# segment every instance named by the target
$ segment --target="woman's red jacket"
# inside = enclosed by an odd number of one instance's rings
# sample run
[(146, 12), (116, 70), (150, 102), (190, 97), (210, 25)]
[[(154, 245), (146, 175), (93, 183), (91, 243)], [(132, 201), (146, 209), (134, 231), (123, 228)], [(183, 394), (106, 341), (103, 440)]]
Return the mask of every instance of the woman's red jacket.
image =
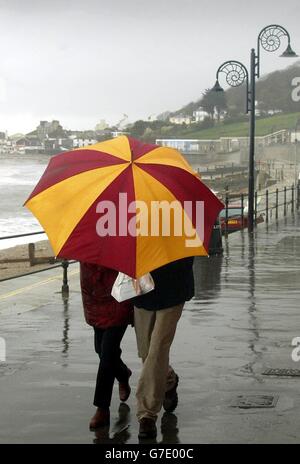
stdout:
[(129, 324), (133, 322), (133, 305), (130, 300), (119, 303), (111, 296), (111, 290), (118, 273), (117, 271), (94, 264), (84, 263), (80, 263), (80, 277), (82, 297), (84, 311), (86, 322), (93, 327), (105, 329), (109, 327), (125, 325)]

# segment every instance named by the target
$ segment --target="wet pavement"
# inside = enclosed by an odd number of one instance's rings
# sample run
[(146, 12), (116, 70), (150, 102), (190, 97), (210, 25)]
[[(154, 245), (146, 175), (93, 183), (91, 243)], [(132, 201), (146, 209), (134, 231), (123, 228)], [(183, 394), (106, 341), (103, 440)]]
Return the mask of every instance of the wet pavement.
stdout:
[[(300, 335), (300, 216), (296, 215), (266, 229), (265, 223), (259, 227), (252, 240), (245, 231), (230, 235), (224, 246), (224, 257), (197, 258), (195, 264), (196, 297), (186, 304), (172, 349), (172, 363), (180, 377), (179, 390), (179, 404), (174, 414), (161, 414), (159, 418), (157, 443), (296, 443), (300, 441), (300, 377), (268, 376), (262, 373), (269, 368), (300, 369), (300, 363), (292, 360), (292, 339)], [(6, 362), (0, 362), (0, 443), (137, 443), (138, 424), (135, 415), (135, 391), (140, 367), (133, 328), (128, 329), (123, 342), (124, 359), (133, 371), (132, 382), (132, 393), (127, 405), (119, 405), (117, 388), (113, 395), (111, 428), (97, 432), (89, 432), (88, 423), (94, 409), (92, 405), (94, 384), (97, 370), (97, 358), (93, 350), (93, 330), (85, 324), (82, 313), (77, 264), (70, 266), (70, 298), (63, 301), (61, 294), (61, 271), (57, 269), (0, 284), (0, 336), (6, 340), (7, 356)], [(246, 407), (254, 400), (254, 408), (236, 408), (239, 398)], [(270, 396), (275, 398), (274, 407), (266, 407)]]

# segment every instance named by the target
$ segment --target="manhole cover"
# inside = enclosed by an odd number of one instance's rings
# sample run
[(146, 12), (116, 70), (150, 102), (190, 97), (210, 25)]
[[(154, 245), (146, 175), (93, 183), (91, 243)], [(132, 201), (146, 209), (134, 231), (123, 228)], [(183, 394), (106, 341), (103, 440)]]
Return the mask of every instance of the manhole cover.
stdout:
[(245, 409), (258, 408), (274, 408), (276, 405), (278, 400), (278, 396), (272, 395), (251, 395), (243, 396), (245, 395), (240, 395), (233, 401), (231, 406), (234, 407)]
[(291, 377), (300, 377), (300, 369), (296, 369), (276, 368), (268, 368), (261, 374), (264, 375), (274, 376)]

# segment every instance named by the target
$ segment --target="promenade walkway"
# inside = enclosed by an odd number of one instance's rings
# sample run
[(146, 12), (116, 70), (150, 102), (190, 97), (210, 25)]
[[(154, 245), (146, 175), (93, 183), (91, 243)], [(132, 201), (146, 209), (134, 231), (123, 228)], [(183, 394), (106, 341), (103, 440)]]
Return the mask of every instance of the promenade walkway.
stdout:
[[(239, 232), (229, 236), (223, 257), (195, 259), (196, 297), (187, 303), (178, 330), (172, 351), (172, 363), (180, 376), (179, 391), (179, 404), (174, 414), (164, 414), (159, 417), (157, 443), (296, 443), (300, 441), (300, 377), (271, 376), (262, 374), (267, 369), (300, 369), (300, 364), (292, 360), (292, 339), (300, 335), (300, 216), (296, 215), (266, 229), (264, 224), (258, 227), (254, 240), (249, 240), (247, 232)], [(116, 389), (113, 397), (111, 427), (109, 431), (89, 432), (88, 420), (93, 413), (92, 399), (98, 361), (93, 350), (93, 330), (85, 324), (82, 312), (78, 268), (76, 263), (70, 267), (70, 298), (64, 301), (59, 293), (61, 286), (61, 270), (56, 269), (35, 275), (0, 283), (0, 336), (6, 340), (7, 354), (6, 363), (0, 361), (0, 443), (95, 443), (120, 442), (137, 443), (138, 424), (135, 415), (135, 392), (140, 366), (136, 351), (134, 331), (129, 328), (123, 341), (124, 358), (134, 372), (132, 378), (132, 394), (127, 405), (120, 408)], [(235, 407), (239, 398), (247, 406), (265, 406), (247, 410)]]

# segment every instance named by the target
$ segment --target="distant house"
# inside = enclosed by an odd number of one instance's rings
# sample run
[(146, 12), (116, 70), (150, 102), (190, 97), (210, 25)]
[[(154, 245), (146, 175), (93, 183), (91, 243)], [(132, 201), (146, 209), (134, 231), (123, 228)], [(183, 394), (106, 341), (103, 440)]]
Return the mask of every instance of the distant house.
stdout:
[[(203, 107), (199, 107), (198, 109), (193, 112), (193, 119), (195, 123), (199, 122), (203, 122), (205, 119), (210, 118), (211, 118), (211, 115), (206, 111), (205, 111)], [(213, 117), (214, 120), (223, 120), (227, 113), (225, 110), (220, 111), (220, 113), (219, 114), (216, 108), (214, 108), (214, 112)]]
[(46, 153), (53, 154), (61, 152), (59, 151), (69, 150), (73, 148), (73, 141), (74, 140), (70, 139), (68, 131), (64, 129), (58, 120), (53, 120), (49, 122), (43, 119), (37, 127), (36, 130), (26, 135), (28, 137), (36, 136), (44, 146)]
[(68, 137), (64, 137), (66, 138), (59, 138), (58, 141), (59, 146), (61, 150), (69, 150), (73, 149), (73, 140), (70, 138)]
[(156, 139), (156, 144), (161, 146), (165, 146), (169, 147), (174, 148), (186, 154), (191, 153), (212, 153), (220, 151), (219, 144), (219, 140), (211, 140), (189, 139)]
[(129, 132), (117, 130), (116, 131), (112, 131), (111, 134), (112, 138), (115, 138), (119, 136), (125, 135), (129, 135)]
[(50, 154), (59, 153), (59, 152), (73, 149), (73, 141), (70, 137), (60, 138), (50, 137), (45, 140), (44, 144), (45, 148), (45, 152), (49, 153)]
[(173, 124), (186, 124), (188, 125), (192, 123), (192, 117), (187, 115), (179, 114), (180, 115), (172, 116), (169, 118), (169, 122)]
[(97, 143), (97, 140), (93, 138), (83, 138), (75, 136), (70, 136), (70, 140), (72, 141), (72, 147), (74, 148), (78, 148), (88, 146)]
[(44, 144), (41, 143), (38, 137), (32, 136), (23, 136), (13, 141), (12, 140), (12, 145), (16, 152), (28, 154), (31, 153), (43, 153), (44, 151)]
[(270, 117), (271, 116), (282, 113), (284, 111), (277, 109), (278, 110), (274, 109), (276, 110), (268, 110), (267, 113)]
[(45, 152), (50, 153), (50, 154), (55, 152), (59, 152), (60, 151), (57, 140), (54, 138), (49, 138), (44, 141)]
[(199, 107), (198, 109), (193, 112), (193, 117), (195, 122), (200, 122), (205, 121), (203, 120), (209, 117), (209, 116), (208, 112), (203, 109), (203, 107)]
[(95, 131), (95, 136), (97, 139), (97, 141), (100, 141), (105, 139), (112, 138), (112, 133), (110, 129), (105, 129), (103, 130), (99, 130)]

